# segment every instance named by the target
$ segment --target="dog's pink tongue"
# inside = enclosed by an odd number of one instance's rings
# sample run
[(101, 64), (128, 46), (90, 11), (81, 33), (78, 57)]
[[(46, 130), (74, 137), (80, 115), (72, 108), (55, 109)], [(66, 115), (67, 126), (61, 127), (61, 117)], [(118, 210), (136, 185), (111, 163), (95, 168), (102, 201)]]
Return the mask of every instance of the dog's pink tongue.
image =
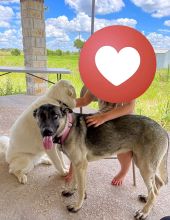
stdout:
[(53, 141), (52, 136), (45, 136), (43, 139), (43, 145), (45, 149), (51, 149), (53, 146)]

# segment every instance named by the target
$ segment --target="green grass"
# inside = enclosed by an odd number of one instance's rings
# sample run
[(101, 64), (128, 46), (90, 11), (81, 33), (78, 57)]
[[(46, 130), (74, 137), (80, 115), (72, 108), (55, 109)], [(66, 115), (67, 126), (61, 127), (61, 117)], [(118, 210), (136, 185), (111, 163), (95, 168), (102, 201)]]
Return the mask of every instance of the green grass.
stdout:
[[(139, 114), (145, 115), (152, 118), (160, 123), (168, 130), (170, 130), (170, 71), (165, 69), (163, 70), (157, 71), (155, 79), (150, 87), (142, 96), (137, 99), (136, 106), (136, 112)], [(76, 89), (77, 95), (78, 97), (83, 84), (81, 80), (78, 68), (78, 55), (66, 55), (64, 56), (48, 56), (48, 67), (66, 68), (71, 70), (73, 74), (67, 75), (63, 75), (62, 78), (65, 79), (70, 80)], [(26, 87), (25, 74), (21, 73), (15, 73), (0, 77), (0, 95), (19, 94), (26, 92)], [(12, 56), (9, 54), (0, 54), (0, 66), (24, 66), (24, 60), (23, 55), (19, 56)], [(49, 74), (49, 80), (56, 82), (56, 74)], [(90, 106), (97, 107), (96, 103), (94, 103)]]
[[(71, 70), (72, 74), (62, 76), (63, 80), (64, 79), (70, 80), (75, 87), (77, 93), (79, 92), (83, 84), (81, 81), (79, 72), (78, 71), (78, 56), (76, 55), (69, 55), (65, 56), (52, 56), (48, 57), (48, 67), (55, 68), (66, 68), (70, 70)], [(26, 85), (25, 74), (23, 73), (11, 73), (11, 74), (4, 76), (0, 77), (0, 95), (7, 95), (12, 94), (25, 93), (26, 91)], [(23, 55), (19, 56), (4, 55), (0, 55), (0, 66), (24, 66), (24, 59)], [(49, 80), (56, 83), (57, 79), (56, 74), (50, 74), (49, 76)], [(51, 84), (48, 85), (51, 86)]]

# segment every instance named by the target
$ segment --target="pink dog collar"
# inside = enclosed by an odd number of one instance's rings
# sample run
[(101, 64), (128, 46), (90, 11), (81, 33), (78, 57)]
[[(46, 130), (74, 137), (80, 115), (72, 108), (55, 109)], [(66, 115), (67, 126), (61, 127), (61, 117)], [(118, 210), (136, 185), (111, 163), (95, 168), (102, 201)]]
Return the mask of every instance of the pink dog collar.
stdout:
[(60, 137), (60, 140), (59, 142), (62, 146), (63, 145), (65, 140), (66, 140), (68, 136), (70, 131), (73, 124), (73, 118), (71, 113), (67, 113), (67, 119), (66, 124), (64, 130), (60, 133), (58, 137)]

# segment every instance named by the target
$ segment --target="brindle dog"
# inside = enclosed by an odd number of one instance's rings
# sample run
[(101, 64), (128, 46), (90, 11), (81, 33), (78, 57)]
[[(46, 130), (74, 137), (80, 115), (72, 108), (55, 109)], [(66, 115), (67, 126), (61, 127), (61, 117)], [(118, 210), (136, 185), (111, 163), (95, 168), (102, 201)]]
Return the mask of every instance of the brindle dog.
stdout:
[[(107, 122), (97, 127), (87, 127), (85, 120), (86, 115), (82, 114), (70, 113), (73, 119), (73, 123), (69, 135), (62, 146), (62, 150), (68, 157), (72, 163), (73, 169), (73, 181), (71, 189), (63, 192), (63, 195), (68, 196), (73, 194), (75, 190), (75, 185), (77, 184), (79, 198), (76, 204), (67, 206), (67, 209), (71, 212), (76, 212), (81, 208), (85, 197), (86, 185), (86, 175), (88, 162), (106, 157), (111, 155), (129, 151), (133, 151), (133, 158), (136, 165), (139, 169), (148, 191), (148, 196), (146, 197), (146, 203), (143, 208), (135, 213), (135, 219), (146, 219), (149, 213), (152, 208), (159, 191), (161, 187), (168, 182), (167, 165), (167, 160), (169, 140), (167, 133), (160, 125), (148, 117), (136, 115), (127, 115)], [(68, 119), (68, 112), (72, 112), (66, 105), (56, 106), (49, 104), (42, 106), (35, 110), (34, 115), (39, 125), (41, 134), (43, 137), (48, 134), (52, 136), (54, 142), (58, 142), (60, 134), (63, 130)]]

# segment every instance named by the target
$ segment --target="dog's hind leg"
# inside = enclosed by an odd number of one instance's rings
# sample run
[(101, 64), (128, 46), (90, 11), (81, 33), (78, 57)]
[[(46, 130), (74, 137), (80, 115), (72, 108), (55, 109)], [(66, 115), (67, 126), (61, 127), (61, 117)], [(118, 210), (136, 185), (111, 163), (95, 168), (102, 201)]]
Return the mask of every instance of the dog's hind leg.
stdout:
[(55, 145), (52, 149), (48, 150), (46, 150), (46, 152), (49, 157), (54, 165), (61, 176), (66, 176), (68, 174), (68, 170), (64, 169), (64, 167), (63, 167), (61, 159), (59, 155), (58, 154), (58, 150), (57, 152)]
[(27, 183), (27, 173), (31, 171), (34, 167), (34, 156), (30, 155), (23, 155), (23, 154), (11, 160), (9, 164), (9, 173), (11, 173), (15, 175), (18, 179), (20, 183), (25, 184)]
[(167, 162), (168, 152), (166, 152), (163, 157), (158, 168), (160, 177), (163, 182), (163, 184), (167, 184), (168, 182), (168, 177)]
[[(168, 180), (167, 164), (167, 151), (163, 156), (158, 165), (157, 172), (156, 176), (155, 174), (154, 190), (156, 195), (160, 194), (159, 193), (160, 188), (164, 185), (167, 184)], [(166, 147), (165, 148), (166, 150)]]
[(146, 185), (148, 191), (148, 195), (147, 198), (146, 203), (143, 208), (142, 210), (138, 210), (135, 215), (135, 219), (139, 219), (142, 220), (146, 219), (149, 213), (152, 208), (156, 198), (155, 189), (154, 191), (155, 181), (155, 174), (151, 168), (145, 164), (144, 166), (139, 166), (140, 172)]
[(168, 180), (167, 164), (167, 152), (163, 157), (163, 158), (158, 166), (158, 171), (159, 173), (155, 175), (155, 193), (158, 195), (160, 189), (163, 185), (167, 184)]
[(158, 196), (160, 188), (164, 185), (164, 183), (161, 178), (157, 175), (155, 175), (155, 194), (157, 194)]
[(86, 197), (86, 177), (87, 167), (88, 163), (87, 160), (83, 160), (83, 161), (80, 162), (82, 163), (76, 164), (75, 169), (77, 181), (77, 183), (78, 189), (77, 187), (78, 193), (78, 202), (75, 203), (77, 204), (72, 205), (68, 205), (67, 207), (68, 211), (73, 212), (77, 212), (82, 206), (83, 202)]
[[(164, 185), (164, 184), (161, 178), (156, 174), (155, 176), (155, 180), (153, 177), (153, 184), (155, 196), (156, 194), (158, 196), (160, 188)], [(147, 201), (147, 196), (145, 195), (139, 195), (138, 197), (140, 201), (146, 203)]]

